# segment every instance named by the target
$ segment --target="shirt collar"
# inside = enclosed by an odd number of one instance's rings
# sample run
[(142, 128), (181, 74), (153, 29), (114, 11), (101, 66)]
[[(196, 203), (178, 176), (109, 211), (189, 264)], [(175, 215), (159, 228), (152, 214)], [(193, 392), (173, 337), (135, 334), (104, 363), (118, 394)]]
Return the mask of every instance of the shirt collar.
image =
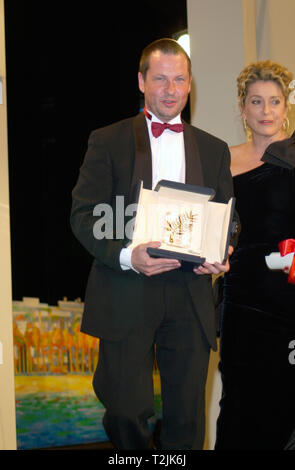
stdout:
[[(177, 116), (170, 120), (165, 122), (169, 122), (171, 124), (175, 124), (182, 123), (181, 116), (181, 114), (178, 114)], [(163, 121), (158, 118), (148, 109), (147, 108), (148, 113), (152, 116), (152, 119), (150, 120), (147, 117), (147, 121), (148, 121), (152, 122), (151, 121), (163, 123)]]

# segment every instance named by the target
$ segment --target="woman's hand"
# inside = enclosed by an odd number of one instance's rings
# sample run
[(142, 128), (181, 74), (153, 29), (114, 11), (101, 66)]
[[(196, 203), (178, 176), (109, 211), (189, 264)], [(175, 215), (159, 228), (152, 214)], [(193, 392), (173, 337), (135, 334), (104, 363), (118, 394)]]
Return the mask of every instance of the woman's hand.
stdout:
[(229, 260), (229, 256), (231, 256), (234, 250), (233, 246), (230, 245), (228, 251), (228, 257), (225, 263), (226, 264), (223, 264), (216, 262), (213, 264), (206, 262), (205, 262), (201, 265), (197, 267), (193, 270), (196, 274), (200, 275), (205, 274), (213, 274), (217, 275), (221, 273), (222, 272), (228, 272), (230, 268)]

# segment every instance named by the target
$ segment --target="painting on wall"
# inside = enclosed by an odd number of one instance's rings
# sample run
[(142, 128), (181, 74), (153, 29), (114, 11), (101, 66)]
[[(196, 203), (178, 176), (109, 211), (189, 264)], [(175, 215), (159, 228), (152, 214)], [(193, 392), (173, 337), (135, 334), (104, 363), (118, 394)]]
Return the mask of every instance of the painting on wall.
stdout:
[[(102, 423), (104, 408), (95, 395), (92, 388), (92, 376), (98, 362), (99, 340), (79, 332), (83, 308), (83, 303), (79, 300), (70, 302), (65, 299), (58, 302), (58, 306), (51, 306), (41, 303), (36, 298), (24, 298), (23, 301), (13, 301), (14, 354), (16, 410), (17, 440), (17, 448), (21, 450), (41, 448), (70, 446), (108, 441)], [(154, 371), (156, 419), (160, 412), (160, 387), (158, 370)]]

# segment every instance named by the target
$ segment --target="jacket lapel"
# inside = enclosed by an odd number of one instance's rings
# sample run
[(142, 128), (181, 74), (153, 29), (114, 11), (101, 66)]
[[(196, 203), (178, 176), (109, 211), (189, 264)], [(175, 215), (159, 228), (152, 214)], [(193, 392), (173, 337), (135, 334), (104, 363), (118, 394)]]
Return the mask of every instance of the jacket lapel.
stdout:
[(132, 179), (132, 183), (131, 187), (133, 188), (138, 185), (139, 180), (143, 180), (144, 188), (148, 189), (152, 189), (152, 160), (150, 143), (149, 139), (148, 130), (145, 117), (143, 113), (141, 113), (135, 117), (133, 123), (133, 128), (135, 147), (135, 156), (133, 174)]
[(184, 127), (184, 139), (185, 147), (186, 169), (186, 178), (185, 180), (186, 184), (190, 184), (200, 186), (204, 185), (203, 175), (201, 161), (198, 146), (196, 141), (196, 137), (194, 134), (193, 129), (190, 125), (183, 121)]
[[(140, 112), (134, 119), (133, 124), (133, 128), (135, 148), (135, 156), (131, 187), (133, 192), (136, 187), (137, 187), (139, 180), (143, 180), (144, 188), (148, 189), (152, 189), (152, 161), (151, 150), (147, 126), (144, 114)], [(203, 175), (199, 151), (193, 129), (190, 125), (184, 122), (184, 137), (186, 166), (186, 183), (200, 186), (204, 185)]]

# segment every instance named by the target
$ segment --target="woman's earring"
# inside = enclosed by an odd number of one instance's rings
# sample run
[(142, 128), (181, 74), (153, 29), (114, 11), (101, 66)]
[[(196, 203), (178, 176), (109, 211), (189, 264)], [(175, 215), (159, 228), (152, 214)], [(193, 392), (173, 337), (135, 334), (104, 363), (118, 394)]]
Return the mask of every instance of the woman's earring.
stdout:
[(243, 120), (243, 124), (247, 139), (247, 141), (250, 141), (252, 137), (252, 133), (250, 128), (249, 127), (247, 123), (246, 117), (244, 115)]
[(243, 117), (243, 124), (245, 132), (247, 133), (247, 122), (246, 117)]
[(283, 122), (282, 127), (285, 132), (287, 132), (289, 128), (290, 123), (288, 117), (286, 117)]

